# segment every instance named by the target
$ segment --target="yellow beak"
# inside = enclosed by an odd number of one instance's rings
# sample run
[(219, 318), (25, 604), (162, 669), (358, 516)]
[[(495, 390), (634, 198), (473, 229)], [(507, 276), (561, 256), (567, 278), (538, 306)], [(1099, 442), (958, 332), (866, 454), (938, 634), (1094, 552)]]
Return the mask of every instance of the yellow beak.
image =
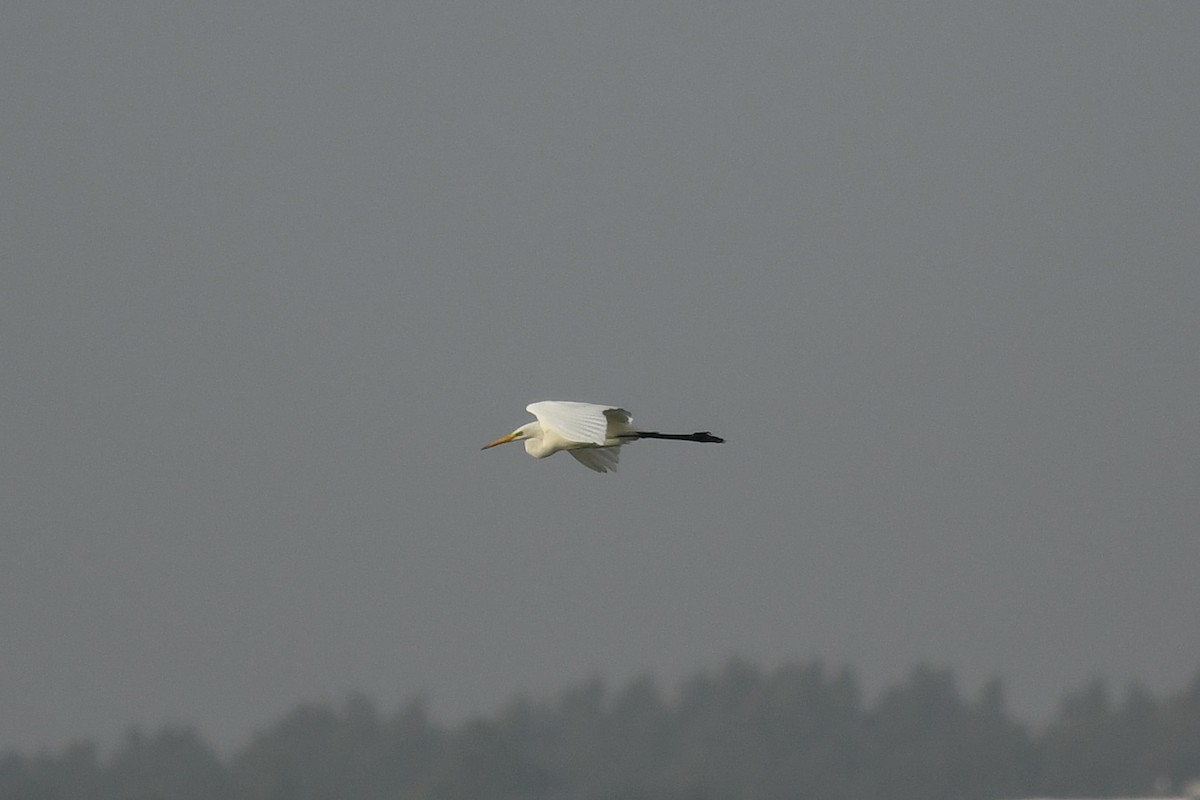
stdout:
[(482, 447), (481, 450), (485, 450), (495, 446), (510, 442), (514, 440), (516, 436), (516, 433), (507, 435), (488, 444)]

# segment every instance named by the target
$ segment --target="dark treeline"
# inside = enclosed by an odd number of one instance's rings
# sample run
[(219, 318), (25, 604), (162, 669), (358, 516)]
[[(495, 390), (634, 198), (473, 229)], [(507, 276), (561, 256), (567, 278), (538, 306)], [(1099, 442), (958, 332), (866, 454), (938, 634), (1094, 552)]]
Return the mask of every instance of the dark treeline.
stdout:
[(696, 675), (667, 697), (646, 677), (609, 692), (600, 681), (588, 681), (544, 702), (518, 698), (493, 716), (445, 727), (430, 720), (422, 704), (414, 701), (393, 714), (380, 714), (366, 697), (352, 696), (342, 706), (302, 705), (224, 760), (191, 729), (167, 728), (150, 735), (132, 730), (110, 756), (101, 759), (95, 744), (80, 744), (33, 756), (11, 753), (0, 758), (0, 797), (4, 800), (295, 800), (345, 798), (364, 800), (548, 799), (667, 800), (819, 798), (823, 800), (904, 800), (1133, 795), (1178, 788), (1200, 776), (1200, 672), (1184, 690), (1159, 698), (1135, 686), (1115, 698), (1101, 681), (1066, 696), (1052, 722), (1036, 733), (1008, 716), (1000, 683), (992, 682), (973, 698), (962, 697), (950, 672), (924, 666), (868, 704), (852, 671), (828, 671), (820, 663), (790, 664), (769, 672), (735, 659), (718, 672)]

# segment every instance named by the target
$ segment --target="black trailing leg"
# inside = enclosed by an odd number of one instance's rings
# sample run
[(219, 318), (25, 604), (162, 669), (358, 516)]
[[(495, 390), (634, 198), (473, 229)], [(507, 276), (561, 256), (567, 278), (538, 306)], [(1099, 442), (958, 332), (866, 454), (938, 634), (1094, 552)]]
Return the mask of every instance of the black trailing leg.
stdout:
[(725, 443), (724, 439), (716, 436), (709, 432), (698, 432), (683, 434), (671, 434), (655, 432), (638, 431), (634, 433), (638, 439), (656, 439), (690, 441), (716, 443)]

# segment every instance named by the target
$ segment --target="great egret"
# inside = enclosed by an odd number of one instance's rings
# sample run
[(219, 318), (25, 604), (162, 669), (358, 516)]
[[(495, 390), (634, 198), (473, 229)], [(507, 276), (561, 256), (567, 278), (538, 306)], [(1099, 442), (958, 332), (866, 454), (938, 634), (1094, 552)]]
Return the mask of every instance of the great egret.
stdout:
[(631, 424), (631, 414), (626, 410), (616, 406), (567, 401), (543, 401), (530, 404), (526, 409), (538, 419), (482, 447), (486, 449), (512, 441), (524, 441), (526, 453), (540, 460), (563, 449), (589, 469), (602, 473), (616, 470), (621, 445), (640, 439), (661, 439), (721, 443), (725, 440), (708, 432), (698, 432), (687, 434), (670, 434), (635, 430)]

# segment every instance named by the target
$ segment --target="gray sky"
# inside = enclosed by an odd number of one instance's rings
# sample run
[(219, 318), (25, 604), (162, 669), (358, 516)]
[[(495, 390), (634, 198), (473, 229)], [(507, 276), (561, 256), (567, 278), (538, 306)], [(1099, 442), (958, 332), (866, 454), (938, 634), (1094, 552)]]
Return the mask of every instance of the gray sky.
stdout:
[[(899, 679), (919, 660), (953, 667), (968, 692), (993, 675), (1006, 680), (1014, 714), (1044, 719), (1062, 693), (1097, 675), (1173, 690), (1200, 668), (1200, 223), (1200, 4), (709, 4), (209, 2), (199, 3), (12, 1), (0, 13), (0, 747), (56, 746), (75, 736), (113, 736), (129, 724), (194, 723), (221, 747), (236, 744), (298, 702), (363, 689), (387, 707), (422, 692), (442, 719), (497, 709), (517, 690), (544, 695), (596, 673), (615, 683), (649, 670), (666, 684), (739, 653), (766, 665), (815, 657), (856, 666), (871, 691)], [(622, 403), (650, 429), (719, 432), (724, 447), (648, 442), (628, 448), (619, 474), (597, 476), (562, 455), (536, 462), (515, 446), (480, 453), (479, 446), (527, 421), (524, 405), (539, 398)]]

